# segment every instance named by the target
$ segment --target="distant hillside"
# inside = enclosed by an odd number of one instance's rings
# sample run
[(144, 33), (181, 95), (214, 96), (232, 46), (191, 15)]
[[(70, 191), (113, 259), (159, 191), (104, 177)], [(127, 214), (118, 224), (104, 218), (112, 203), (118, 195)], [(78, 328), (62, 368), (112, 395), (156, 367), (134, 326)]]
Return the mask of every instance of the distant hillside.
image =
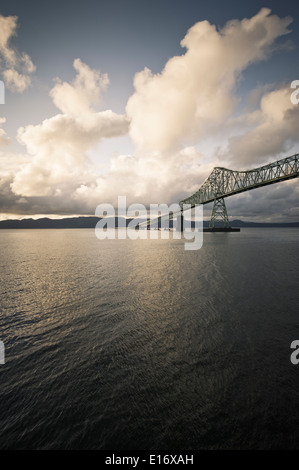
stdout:
[[(0, 221), (0, 229), (45, 229), (66, 229), (89, 228), (95, 228), (97, 222), (102, 218), (90, 216), (92, 217), (85, 216), (87, 217), (78, 217), (58, 219), (42, 218), (34, 220), (35, 219), (10, 220)], [(126, 219), (122, 217), (115, 218), (115, 226), (125, 227), (132, 219)], [(140, 221), (144, 221), (145, 219), (140, 219)]]
[(36, 228), (40, 229), (47, 228), (45, 229), (54, 228), (94, 228), (99, 219), (100, 218), (94, 217), (75, 217), (73, 218), (56, 219), (42, 218), (38, 219), (34, 220), (35, 219), (10, 220), (0, 221), (0, 229), (31, 229)]
[(260, 223), (252, 222), (245, 222), (237, 219), (230, 222), (232, 227), (241, 227), (239, 228), (245, 227), (258, 227), (262, 228), (277, 227), (283, 227), (288, 228), (295, 227), (299, 227), (299, 222), (287, 223), (274, 223), (258, 222)]
[[(92, 217), (78, 217), (59, 219), (52, 219), (46, 218), (36, 219), (8, 220), (0, 221), (0, 229), (67, 229), (90, 228), (95, 228), (96, 225), (100, 218), (90, 216)], [(269, 223), (263, 222), (259, 223), (251, 222), (245, 222), (241, 220), (231, 220), (231, 226), (236, 228), (257, 227), (265, 228), (268, 227), (299, 227), (299, 222), (291, 223)], [(115, 227), (121, 226), (123, 227), (129, 223), (132, 219), (125, 219), (121, 217), (119, 218), (115, 218)], [(208, 221), (204, 221), (202, 226), (208, 227), (209, 223)], [(140, 222), (144, 221), (146, 219), (140, 219)]]

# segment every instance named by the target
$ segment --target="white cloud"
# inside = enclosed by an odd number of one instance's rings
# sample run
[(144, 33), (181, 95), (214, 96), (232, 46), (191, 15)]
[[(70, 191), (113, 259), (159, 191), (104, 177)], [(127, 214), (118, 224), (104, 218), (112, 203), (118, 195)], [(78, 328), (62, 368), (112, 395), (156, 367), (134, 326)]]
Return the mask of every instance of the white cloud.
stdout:
[[(194, 24), (180, 44), (187, 49), (182, 56), (171, 58), (159, 74), (154, 74), (147, 68), (135, 75), (135, 92), (127, 102), (127, 116), (107, 111), (97, 111), (109, 82), (108, 76), (90, 68), (79, 59), (74, 60), (75, 78), (70, 82), (57, 81), (49, 94), (60, 112), (37, 125), (21, 127), (18, 132), (18, 139), (27, 149), (26, 160), (3, 178), (1, 191), (4, 207), (18, 207), (26, 214), (30, 209), (36, 213), (93, 213), (98, 203), (105, 202), (116, 204), (118, 195), (126, 195), (128, 204), (139, 202), (145, 204), (175, 202), (196, 191), (215, 165), (243, 169), (271, 155), (287, 150), (293, 141), (297, 141), (298, 108), (291, 104), (288, 86), (282, 86), (276, 90), (264, 84), (250, 94), (250, 106), (236, 117), (234, 113), (238, 102), (236, 87), (243, 71), (252, 63), (268, 58), (275, 47), (275, 39), (288, 33), (290, 18), (282, 19), (263, 9), (251, 19), (230, 21), (220, 32), (207, 21)], [(118, 154), (100, 156), (105, 162), (104, 169), (97, 169), (88, 156), (101, 140), (124, 135), (129, 131), (137, 150), (130, 155)], [(31, 67), (29, 58), (23, 61), (29, 73)], [(237, 201), (231, 205), (239, 210)], [(296, 199), (292, 190), (291, 200)], [(281, 206), (287, 202), (283, 198)]]
[(16, 35), (17, 23), (18, 18), (15, 16), (3, 17), (5, 16), (0, 15), (0, 27), (1, 25), (0, 32), (0, 52), (3, 57), (7, 63), (12, 64), (16, 63), (16, 54), (14, 50), (9, 46), (9, 42), (12, 36)]
[(51, 96), (55, 105), (65, 114), (79, 116), (90, 112), (92, 108), (100, 103), (101, 94), (106, 88), (109, 83), (109, 79), (107, 74), (101, 74), (100, 71), (92, 70), (78, 58), (74, 60), (73, 66), (77, 73), (76, 77), (71, 84), (67, 82), (62, 82), (58, 79), (56, 84), (49, 94)]
[(200, 163), (202, 156), (195, 147), (188, 147), (171, 155), (168, 159), (159, 152), (148, 153), (141, 156), (131, 155), (116, 155), (112, 157), (110, 167), (108, 172), (97, 177), (93, 183), (82, 185), (75, 192), (75, 199), (79, 201), (92, 210), (102, 201), (117, 205), (118, 195), (126, 196), (128, 205), (138, 202), (144, 204), (177, 202), (180, 198), (197, 190), (200, 183), (211, 171), (213, 167), (212, 163)]
[(268, 57), (277, 38), (290, 32), (287, 28), (291, 21), (290, 17), (283, 19), (271, 14), (269, 9), (264, 8), (256, 15), (250, 19), (230, 21), (220, 32), (207, 21), (196, 23), (188, 32), (180, 45), (188, 50), (185, 54), (169, 59), (161, 73), (155, 75), (147, 68), (136, 74), (134, 82), (135, 92), (130, 98), (127, 105), (127, 113), (131, 121), (130, 133), (139, 148), (164, 151), (175, 148), (189, 141), (195, 140), (216, 130), (233, 113), (237, 100), (234, 93), (236, 83), (242, 71), (252, 63)]
[(277, 155), (290, 150), (294, 144), (299, 141), (298, 129), (299, 115), (299, 106), (292, 104), (290, 97), (291, 93), (290, 86), (282, 86), (281, 88), (265, 93), (260, 100), (260, 108), (240, 118), (247, 127), (240, 135), (229, 138), (227, 151), (221, 157), (228, 160), (234, 165), (245, 167), (249, 165), (259, 166), (259, 162), (263, 162), (267, 156), (272, 161), (277, 160)]
[(6, 85), (11, 91), (16, 92), (22, 93), (29, 86), (31, 82), (31, 78), (27, 75), (22, 74), (17, 71), (18, 70), (12, 69), (8, 69), (3, 71), (3, 75), (4, 81)]
[(14, 92), (22, 93), (25, 89), (29, 87), (31, 83), (31, 78), (30, 76), (36, 69), (29, 55), (25, 53), (20, 53), (10, 45), (11, 37), (16, 36), (18, 18), (15, 16), (11, 16), (5, 17), (0, 14), (0, 68), (7, 88)]
[(72, 191), (79, 185), (94, 178), (90, 169), (87, 153), (100, 139), (115, 137), (125, 134), (128, 130), (128, 122), (125, 116), (116, 114), (109, 110), (97, 113), (93, 108), (93, 104), (98, 102), (101, 92), (107, 83), (108, 78), (91, 69), (77, 58), (73, 64), (77, 72), (77, 76), (71, 85), (67, 83), (57, 83), (50, 93), (55, 103), (64, 112), (45, 120), (40, 125), (21, 127), (18, 132), (18, 139), (20, 143), (26, 146), (28, 153), (31, 157), (31, 162), (25, 165), (17, 173), (11, 186), (14, 193), (23, 196), (34, 197), (53, 195)]
[[(5, 130), (1, 127), (0, 128), (0, 147), (5, 146), (11, 142), (11, 140), (7, 135)], [(4, 117), (0, 117), (0, 126), (1, 126), (6, 123), (6, 118)]]

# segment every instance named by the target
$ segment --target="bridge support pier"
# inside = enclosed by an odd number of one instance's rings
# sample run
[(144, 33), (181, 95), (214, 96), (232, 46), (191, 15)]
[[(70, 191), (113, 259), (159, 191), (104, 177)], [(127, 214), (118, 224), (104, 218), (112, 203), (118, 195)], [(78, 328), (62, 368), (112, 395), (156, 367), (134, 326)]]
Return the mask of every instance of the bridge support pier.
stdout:
[(184, 219), (183, 212), (182, 212), (177, 216), (176, 223), (176, 231), (179, 232), (183, 232), (184, 228)]
[(216, 228), (216, 223), (220, 223), (222, 227), (230, 229), (230, 225), (228, 216), (225, 203), (224, 198), (219, 198), (217, 199), (215, 198), (210, 221), (209, 228), (212, 229)]

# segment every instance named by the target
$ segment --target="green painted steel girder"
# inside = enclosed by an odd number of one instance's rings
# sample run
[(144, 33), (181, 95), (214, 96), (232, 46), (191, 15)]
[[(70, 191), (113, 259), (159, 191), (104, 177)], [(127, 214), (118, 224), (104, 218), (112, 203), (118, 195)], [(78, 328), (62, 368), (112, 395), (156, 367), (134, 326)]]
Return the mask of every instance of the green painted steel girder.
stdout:
[[(215, 218), (217, 213), (221, 214), (225, 227), (229, 224), (224, 201), (224, 198), (246, 191), (287, 180), (299, 177), (299, 154), (294, 155), (251, 170), (241, 171), (236, 171), (220, 167), (215, 167), (209, 176), (195, 193), (179, 202), (179, 205), (183, 211), (184, 204), (193, 207), (200, 204), (206, 204), (214, 202), (214, 205), (211, 222), (214, 227)], [(161, 216), (153, 220), (149, 220), (139, 224), (141, 226), (149, 226), (162, 220), (176, 217), (181, 212), (177, 212), (169, 216)], [(217, 200), (221, 200), (220, 204), (216, 204)]]
[(212, 202), (216, 199), (224, 198), (246, 191), (254, 189), (271, 184), (298, 177), (299, 175), (299, 154), (294, 155), (280, 160), (251, 170), (243, 171), (236, 171), (220, 167), (215, 167), (209, 176), (200, 187), (196, 193), (180, 201), (179, 204), (182, 208), (184, 204), (190, 204), (194, 206), (198, 204), (206, 204)]

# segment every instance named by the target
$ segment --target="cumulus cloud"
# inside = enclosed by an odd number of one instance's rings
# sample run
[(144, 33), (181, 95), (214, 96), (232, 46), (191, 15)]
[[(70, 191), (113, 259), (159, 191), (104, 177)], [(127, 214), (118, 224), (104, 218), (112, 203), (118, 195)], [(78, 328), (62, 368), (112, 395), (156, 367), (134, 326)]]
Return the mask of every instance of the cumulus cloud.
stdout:
[(237, 100), (234, 91), (238, 79), (243, 70), (251, 64), (267, 58), (273, 49), (274, 42), (278, 37), (289, 33), (288, 27), (292, 20), (288, 18), (282, 19), (275, 15), (270, 15), (271, 11), (265, 8), (250, 19), (236, 20), (230, 21), (220, 32), (207, 21), (200, 22), (191, 27), (181, 42), (181, 46), (187, 49), (185, 54), (171, 58), (160, 74), (154, 74), (147, 68), (136, 74), (134, 81), (135, 91), (127, 103), (127, 113), (131, 121), (130, 133), (137, 145), (143, 149), (166, 151), (177, 147), (190, 139), (197, 139), (208, 133), (214, 132), (234, 110)]
[[(110, 111), (97, 111), (109, 82), (108, 76), (77, 59), (73, 63), (76, 74), (71, 83), (57, 79), (49, 95), (60, 112), (37, 125), (21, 127), (18, 131), (18, 140), (27, 149), (27, 157), (16, 169), (2, 177), (1, 193), (7, 211), (10, 204), (26, 213), (56, 213), (92, 214), (99, 203), (108, 202), (117, 205), (118, 195), (126, 195), (128, 204), (139, 202), (148, 205), (152, 203), (175, 202), (196, 191), (215, 166), (247, 167), (264, 163), (270, 154), (273, 161), (279, 152), (287, 151), (292, 142), (298, 141), (296, 130), (299, 108), (291, 104), (288, 86), (275, 87), (264, 84), (250, 94), (250, 106), (236, 117), (235, 112), (238, 102), (237, 85), (243, 71), (252, 63), (267, 59), (276, 47), (276, 39), (287, 34), (291, 18), (282, 19), (263, 8), (258, 14), (249, 19), (230, 21), (221, 31), (207, 21), (196, 23), (187, 33), (181, 44), (186, 50), (185, 54), (169, 59), (161, 73), (154, 74), (147, 68), (136, 74), (134, 81), (135, 91), (127, 102), (126, 115), (120, 115)], [(96, 170), (88, 154), (101, 140), (124, 135), (129, 132), (136, 149), (132, 154), (100, 155), (106, 161), (105, 169)], [(250, 204), (252, 217), (258, 217), (260, 207)], [(238, 215), (240, 198), (232, 199), (232, 206)], [(291, 190), (291, 198), (295, 201), (295, 185), (285, 183)], [(275, 208), (282, 207), (286, 200), (282, 198)], [(27, 57), (27, 69), (29, 75), (31, 58)]]
[(8, 69), (3, 71), (3, 75), (6, 86), (12, 91), (21, 93), (30, 85), (31, 81), (31, 80), (30, 76), (19, 73), (17, 70), (13, 69)]
[(255, 165), (269, 156), (272, 161), (279, 154), (290, 150), (295, 142), (299, 140), (298, 133), (299, 111), (299, 107), (291, 103), (291, 90), (289, 85), (266, 93), (261, 97), (259, 109), (241, 117), (243, 123), (247, 125), (247, 129), (239, 135), (229, 138), (228, 149), (223, 158), (238, 166)]
[(90, 113), (91, 108), (99, 104), (101, 99), (101, 93), (106, 90), (107, 86), (109, 83), (109, 79), (107, 74), (103, 74), (99, 71), (91, 69), (78, 58), (72, 63), (77, 74), (72, 83), (62, 82), (58, 78), (56, 84), (50, 93), (54, 103), (63, 113), (74, 116)]
[(17, 24), (18, 18), (15, 16), (11, 16), (5, 17), (0, 14), (0, 68), (7, 88), (14, 92), (22, 93), (25, 89), (29, 87), (31, 83), (31, 75), (35, 70), (36, 68), (28, 54), (24, 53), (19, 53), (16, 49), (12, 47), (10, 43), (13, 36), (16, 36), (17, 32)]
[(5, 146), (11, 142), (11, 139), (7, 136), (6, 132), (1, 126), (6, 123), (6, 118), (4, 117), (0, 117), (0, 147)]
[(18, 132), (18, 139), (20, 143), (26, 146), (28, 154), (31, 155), (31, 162), (25, 165), (16, 175), (11, 185), (13, 192), (19, 195), (30, 197), (49, 196), (71, 191), (84, 182), (88, 181), (92, 178), (87, 153), (92, 147), (102, 139), (124, 135), (128, 130), (128, 123), (125, 116), (116, 114), (109, 110), (98, 113), (93, 107), (99, 100), (101, 92), (108, 82), (108, 78), (91, 69), (77, 58), (73, 64), (77, 74), (72, 84), (57, 82), (50, 94), (54, 102), (63, 112), (45, 120), (40, 125), (21, 127)]
[(298, 203), (299, 189), (297, 180), (290, 180), (279, 184), (271, 185), (251, 191), (246, 192), (236, 196), (226, 199), (226, 204), (228, 212), (233, 218), (252, 221), (279, 222), (289, 221), (290, 222), (298, 222), (299, 218), (299, 210)]
[(197, 190), (200, 182), (212, 171), (213, 163), (203, 163), (201, 153), (194, 147), (187, 147), (166, 158), (160, 152), (149, 153), (141, 156), (133, 155), (116, 155), (112, 157), (109, 172), (98, 176), (92, 184), (84, 184), (77, 189), (74, 198), (93, 210), (99, 203), (105, 201), (117, 206), (118, 195), (126, 196), (128, 205), (138, 202), (147, 205), (161, 203), (177, 202), (184, 196)]

